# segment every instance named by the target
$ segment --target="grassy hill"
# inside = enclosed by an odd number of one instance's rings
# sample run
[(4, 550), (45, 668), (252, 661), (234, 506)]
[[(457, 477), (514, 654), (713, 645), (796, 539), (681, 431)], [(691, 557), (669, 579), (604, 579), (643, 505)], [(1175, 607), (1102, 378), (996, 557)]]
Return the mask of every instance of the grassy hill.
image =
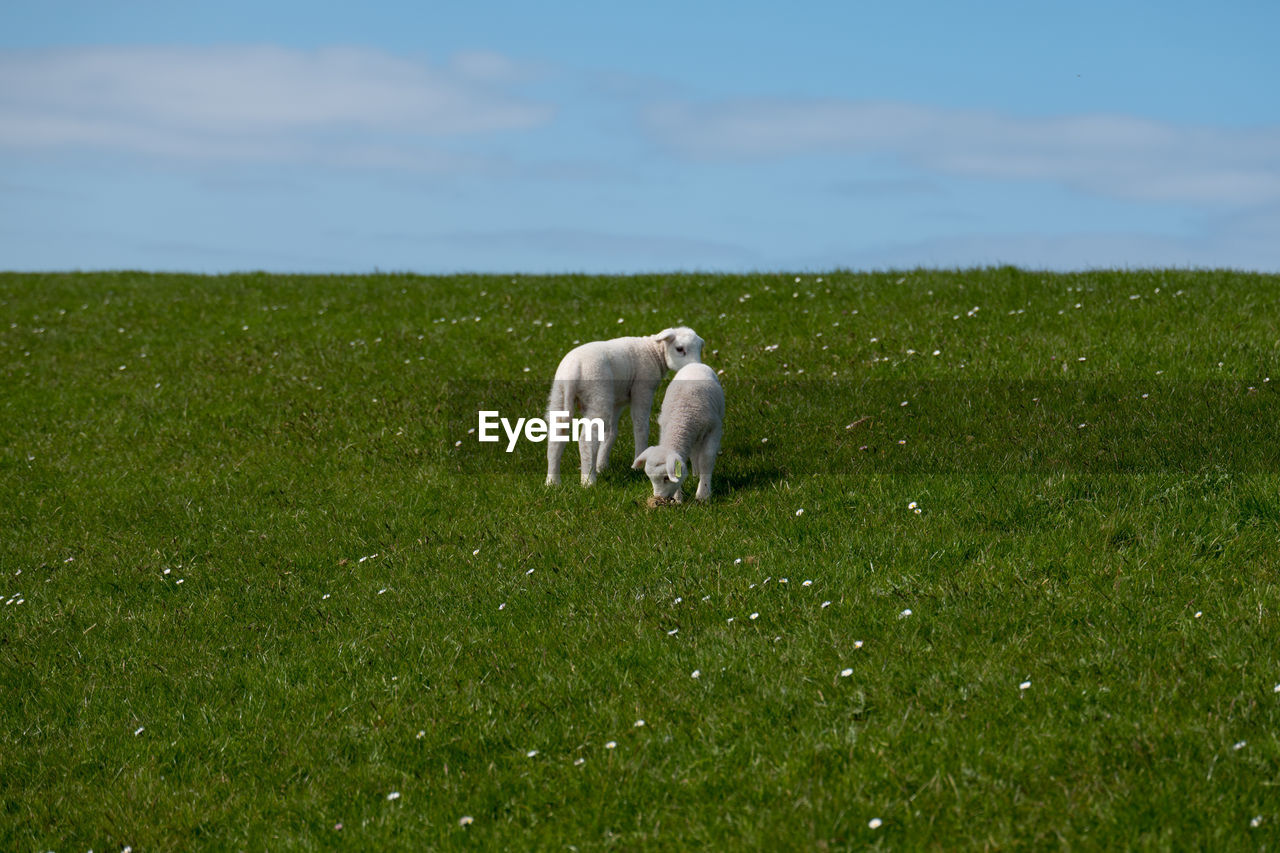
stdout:
[[(0, 274), (0, 849), (342, 848), (621, 849), (1055, 846), (1252, 849), (1275, 844), (1280, 809), (1280, 277), (1220, 271), (1131, 271), (1061, 275), (1003, 270), (611, 277)], [(726, 430), (711, 503), (648, 510), (625, 416), (612, 467), (591, 491), (578, 487), (569, 450), (563, 488), (544, 488), (545, 445), (478, 443), (477, 410), (538, 417), (558, 359), (577, 342), (685, 324), (696, 328), (726, 389)]]

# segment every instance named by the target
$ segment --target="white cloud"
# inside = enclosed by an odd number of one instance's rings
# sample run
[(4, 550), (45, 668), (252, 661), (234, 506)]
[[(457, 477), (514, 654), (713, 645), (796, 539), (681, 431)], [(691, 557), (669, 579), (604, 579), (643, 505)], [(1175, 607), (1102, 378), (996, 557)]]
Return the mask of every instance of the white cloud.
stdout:
[(527, 129), (550, 122), (554, 109), (503, 90), (519, 79), (519, 65), (494, 54), (465, 54), (444, 68), (370, 49), (338, 48), (304, 51), (269, 46), (211, 47), (73, 48), (0, 52), (0, 147), (43, 150), (53, 146), (100, 148), (177, 157), (274, 160), (295, 157), (326, 160), (352, 155), (431, 169), (454, 165), (452, 158), (422, 150), (450, 137)]
[(1263, 209), (1206, 223), (1203, 230), (1193, 235), (1176, 236), (1136, 231), (1031, 233), (990, 232), (941, 235), (921, 239), (828, 250), (811, 256), (786, 258), (779, 267), (824, 269), (835, 267), (896, 269), (920, 267), (949, 268), (1011, 264), (1034, 269), (1064, 270), (1157, 267), (1230, 268), (1275, 272), (1280, 269), (1280, 244), (1273, 238), (1280, 220), (1280, 210)]
[(452, 55), (448, 68), (461, 76), (480, 82), (509, 84), (527, 82), (531, 79), (544, 79), (553, 72), (546, 64), (517, 61), (496, 52), (479, 50), (462, 52)]
[(663, 143), (686, 156), (701, 159), (760, 159), (812, 154), (891, 155), (911, 166), (937, 174), (999, 180), (1052, 182), (1097, 196), (1144, 201), (1222, 204), (1259, 204), (1280, 200), (1280, 127), (1238, 129), (1185, 126), (1120, 115), (1088, 115), (1027, 119), (979, 111), (944, 109), (910, 104), (836, 100), (783, 100), (755, 99), (702, 104), (675, 101), (651, 106), (644, 115), (645, 127)]
[[(590, 270), (594, 272), (663, 271), (673, 269), (752, 269), (759, 266), (761, 258), (752, 250), (728, 241), (671, 234), (639, 233), (621, 233), (581, 228), (547, 226), (505, 230), (459, 231), (452, 233), (384, 235), (382, 241), (402, 244), (411, 248), (419, 268), (426, 249), (439, 265), (442, 257), (484, 258), (480, 263), (459, 263), (458, 268), (487, 271), (518, 270), (533, 272), (556, 272)], [(440, 269), (449, 269), (447, 262)]]

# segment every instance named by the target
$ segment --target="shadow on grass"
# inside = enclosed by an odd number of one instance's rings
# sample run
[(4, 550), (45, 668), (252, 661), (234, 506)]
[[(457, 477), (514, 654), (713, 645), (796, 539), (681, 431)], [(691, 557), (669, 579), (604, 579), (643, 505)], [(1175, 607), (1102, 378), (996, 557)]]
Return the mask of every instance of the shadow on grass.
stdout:
[(780, 469), (765, 470), (738, 471), (722, 476), (717, 472), (714, 478), (714, 488), (716, 493), (727, 496), (740, 492), (752, 492), (763, 491), (770, 486), (783, 480), (785, 475)]
[[(735, 494), (763, 491), (786, 478), (788, 472), (775, 464), (775, 454), (768, 449), (748, 446), (725, 447), (713, 475), (713, 500)], [(604, 471), (598, 474), (597, 485), (625, 491), (635, 490), (638, 505), (642, 506), (652, 493), (650, 483), (642, 471), (631, 469), (629, 460), (622, 462), (620, 457), (614, 457)], [(563, 483), (577, 486), (577, 466), (570, 470), (567, 466), (562, 469)], [(686, 500), (691, 503), (698, 482), (696, 477), (691, 479), (687, 489)]]
[(717, 494), (730, 495), (739, 492), (751, 492), (762, 491), (786, 478), (788, 471), (777, 465), (778, 453), (766, 445), (735, 444), (729, 447), (724, 447), (713, 477), (713, 486)]

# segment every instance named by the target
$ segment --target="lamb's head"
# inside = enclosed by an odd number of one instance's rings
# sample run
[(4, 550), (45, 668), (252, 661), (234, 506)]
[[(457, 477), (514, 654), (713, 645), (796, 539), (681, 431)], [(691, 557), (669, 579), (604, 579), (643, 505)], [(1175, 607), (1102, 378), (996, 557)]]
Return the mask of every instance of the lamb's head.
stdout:
[(678, 327), (666, 329), (652, 336), (653, 340), (663, 345), (666, 365), (669, 370), (676, 371), (688, 364), (700, 362), (704, 341), (689, 327)]
[(688, 461), (683, 459), (674, 451), (667, 451), (658, 447), (649, 447), (638, 456), (633, 463), (633, 469), (643, 469), (651, 481), (654, 497), (669, 500), (678, 495), (682, 483), (689, 472)]

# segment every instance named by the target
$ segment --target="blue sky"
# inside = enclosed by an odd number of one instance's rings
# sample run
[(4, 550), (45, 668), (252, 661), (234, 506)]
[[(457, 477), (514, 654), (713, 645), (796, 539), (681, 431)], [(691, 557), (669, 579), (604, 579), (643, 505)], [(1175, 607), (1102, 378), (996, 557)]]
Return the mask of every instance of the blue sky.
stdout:
[(870, 269), (1011, 263), (1038, 268), (1193, 266), (1280, 271), (1280, 17), (1276, 2), (1164, 3), (1107, 2), (575, 3), (74, 2), (13, 0), (0, 6), (0, 268), (26, 270), (127, 268), (161, 270), (605, 272)]

